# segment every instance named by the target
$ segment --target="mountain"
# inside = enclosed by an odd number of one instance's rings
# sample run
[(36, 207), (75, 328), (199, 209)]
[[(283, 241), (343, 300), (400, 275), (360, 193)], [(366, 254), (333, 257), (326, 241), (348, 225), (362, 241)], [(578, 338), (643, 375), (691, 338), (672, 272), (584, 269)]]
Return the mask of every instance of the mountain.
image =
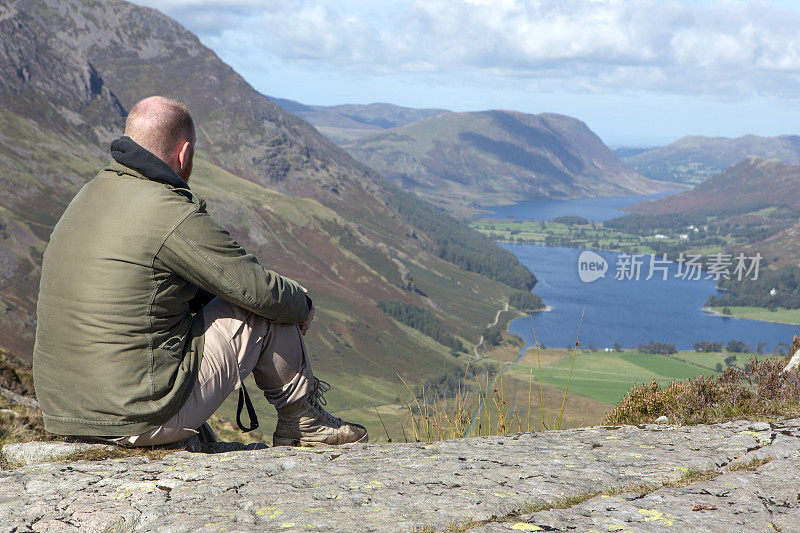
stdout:
[(379, 302), (397, 300), (427, 309), (450, 335), (473, 345), (514, 289), (530, 289), (536, 279), (515, 257), (450, 217), (391, 184), (327, 140), (310, 124), (291, 114), (259, 93), (180, 24), (156, 11), (119, 0), (0, 0), (0, 179), (0, 346), (29, 358), (33, 341), (40, 260), (53, 226), (76, 191), (109, 159), (108, 142), (122, 133), (126, 112), (138, 99), (155, 94), (178, 98), (192, 110), (198, 130), (198, 148), (191, 184), (208, 202), (209, 211), (267, 266), (303, 282), (318, 305), (317, 318), (307, 339), (315, 371), (340, 386), (330, 397), (334, 409), (395, 402), (397, 373), (414, 384), (461, 366), (451, 349), (380, 312)]
[(617, 153), (630, 167), (648, 178), (685, 183), (698, 183), (719, 173), (750, 155), (780, 160), (790, 164), (800, 164), (800, 136), (788, 135), (773, 137), (762, 137), (749, 135), (736, 138), (694, 136), (684, 137), (668, 145), (642, 151), (636, 150)]
[(443, 109), (421, 109), (404, 107), (385, 103), (376, 103), (364, 105), (350, 104), (329, 106), (307, 105), (291, 100), (271, 97), (272, 100), (287, 111), (300, 117), (314, 125), (322, 134), (338, 145), (343, 145), (384, 130), (405, 125), (450, 112)]
[(737, 242), (729, 251), (754, 253), (759, 252), (764, 256), (766, 263), (781, 265), (800, 262), (800, 166), (787, 164), (778, 160), (749, 156), (721, 173), (704, 181), (689, 191), (655, 200), (640, 202), (626, 210), (634, 213), (649, 215), (701, 215), (706, 217), (707, 223), (723, 230)]
[(730, 212), (739, 212), (747, 209), (783, 206), (800, 211), (800, 166), (790, 165), (778, 160), (749, 156), (715, 176), (706, 180), (692, 189), (684, 192), (659, 199), (641, 202), (632, 207), (630, 211), (652, 214)]
[(490, 205), (539, 197), (560, 198), (648, 193), (663, 189), (664, 185), (646, 179), (627, 168), (584, 123), (570, 117), (553, 114), (533, 115), (508, 111), (486, 111), (463, 113), (449, 113), (389, 130), (354, 142), (344, 147), (357, 159), (377, 170), (395, 183), (443, 206)]

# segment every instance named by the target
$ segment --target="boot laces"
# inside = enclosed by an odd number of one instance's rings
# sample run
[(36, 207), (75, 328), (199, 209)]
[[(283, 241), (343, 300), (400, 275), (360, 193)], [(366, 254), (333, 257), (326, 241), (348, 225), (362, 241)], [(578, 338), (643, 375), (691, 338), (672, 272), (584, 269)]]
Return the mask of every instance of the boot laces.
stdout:
[(308, 403), (318, 412), (320, 416), (336, 424), (342, 425), (343, 420), (330, 414), (324, 407), (328, 404), (323, 395), (331, 389), (330, 384), (315, 377), (315, 383), (313, 391), (308, 397)]

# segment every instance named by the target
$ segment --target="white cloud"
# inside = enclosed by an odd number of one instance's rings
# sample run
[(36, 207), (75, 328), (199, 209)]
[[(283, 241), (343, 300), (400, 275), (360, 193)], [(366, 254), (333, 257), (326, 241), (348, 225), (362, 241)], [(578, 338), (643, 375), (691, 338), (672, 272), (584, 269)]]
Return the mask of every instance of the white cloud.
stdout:
[(489, 76), (520, 82), (543, 91), (562, 90), (584, 92), (652, 91), (662, 93), (722, 96), (794, 96), (800, 88), (800, 12), (761, 1), (613, 0), (420, 0), (397, 3), (362, 0), (341, 0), (334, 3), (320, 0), (235, 0), (147, 0), (139, 3), (157, 6), (190, 28), (237, 69), (252, 70), (260, 65), (282, 63), (329, 71), (334, 70), (378, 76), (390, 73), (446, 78), (456, 83), (475, 84)]

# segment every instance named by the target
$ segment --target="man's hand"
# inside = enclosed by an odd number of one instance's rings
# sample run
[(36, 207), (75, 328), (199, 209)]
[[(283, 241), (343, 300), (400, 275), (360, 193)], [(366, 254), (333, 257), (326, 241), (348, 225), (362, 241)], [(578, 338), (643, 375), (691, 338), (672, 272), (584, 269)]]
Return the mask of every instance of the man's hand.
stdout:
[(302, 335), (305, 336), (310, 327), (310, 325), (314, 317), (315, 312), (315, 308), (313, 306), (309, 312), (308, 316), (304, 322), (299, 325), (300, 330)]

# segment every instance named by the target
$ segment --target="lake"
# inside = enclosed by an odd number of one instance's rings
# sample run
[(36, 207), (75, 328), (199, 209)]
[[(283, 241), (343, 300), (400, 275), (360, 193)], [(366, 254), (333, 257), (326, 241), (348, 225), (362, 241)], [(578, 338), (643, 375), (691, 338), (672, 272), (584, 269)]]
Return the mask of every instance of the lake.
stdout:
[[(619, 253), (596, 251), (609, 264), (605, 277), (592, 282), (582, 282), (578, 274), (578, 258), (583, 250), (539, 245), (501, 244), (534, 272), (539, 281), (534, 289), (553, 310), (534, 314), (534, 321), (539, 342), (549, 347), (565, 347), (575, 343), (581, 312), (585, 309), (580, 336), (581, 346), (595, 345), (599, 349), (612, 347), (616, 342), (628, 349), (651, 341), (674, 343), (678, 349), (691, 350), (695, 342), (741, 340), (754, 347), (763, 342), (769, 352), (779, 343), (790, 344), (794, 334), (800, 332), (800, 327), (713, 315), (701, 310), (707, 297), (718, 292), (712, 279), (693, 280), (676, 277), (678, 265), (671, 262), (666, 268), (667, 280), (659, 271), (647, 282), (649, 256), (645, 256), (640, 279), (617, 280), (615, 276)], [(515, 214), (517, 218), (537, 220), (575, 214), (598, 221), (620, 216), (620, 209), (640, 200), (642, 196), (562, 201), (535, 201), (497, 208), (495, 213)], [(529, 318), (513, 320), (509, 330), (533, 345), (533, 332)]]

